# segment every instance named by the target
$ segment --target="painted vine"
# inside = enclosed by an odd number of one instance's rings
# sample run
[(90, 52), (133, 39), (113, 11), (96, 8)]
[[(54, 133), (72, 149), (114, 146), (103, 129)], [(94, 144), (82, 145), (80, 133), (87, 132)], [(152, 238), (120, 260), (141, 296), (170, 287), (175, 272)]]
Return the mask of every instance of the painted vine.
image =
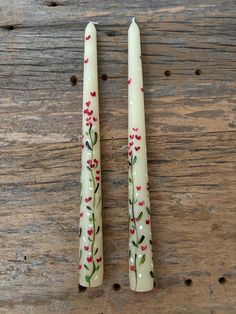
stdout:
[[(146, 189), (148, 194), (148, 182), (146, 187), (137, 184), (135, 180), (134, 173), (134, 168), (138, 161), (138, 155), (141, 150), (141, 144), (142, 137), (139, 133), (139, 129), (137, 127), (133, 127), (130, 135), (129, 136), (128, 150), (129, 178), (129, 218), (129, 223), (130, 227), (129, 231), (130, 243), (132, 244), (132, 248), (129, 249), (130, 269), (131, 273), (133, 270), (135, 274), (135, 290), (137, 289), (138, 277), (138, 272), (139, 268), (144, 264), (146, 260), (146, 256), (145, 251), (147, 250), (148, 246), (147, 240), (142, 232), (139, 228), (140, 223), (150, 225), (150, 211), (149, 204), (145, 204), (145, 201), (136, 197), (137, 192), (143, 190), (141, 189)], [(149, 219), (144, 219), (144, 213), (145, 209)], [(153, 273), (154, 272), (150, 271), (150, 276), (153, 277)], [(152, 245), (151, 239), (148, 245)]]

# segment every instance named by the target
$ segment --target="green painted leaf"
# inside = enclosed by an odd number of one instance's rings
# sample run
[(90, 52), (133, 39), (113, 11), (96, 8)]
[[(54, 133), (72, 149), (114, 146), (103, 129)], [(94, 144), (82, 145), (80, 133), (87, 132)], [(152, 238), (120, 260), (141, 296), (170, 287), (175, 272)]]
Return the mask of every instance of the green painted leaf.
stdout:
[(99, 225), (96, 232), (96, 236), (98, 234), (100, 230), (100, 226)]
[(136, 221), (140, 221), (143, 215), (143, 212), (140, 212), (139, 216), (136, 218)]
[(93, 179), (89, 178), (89, 181), (92, 182), (92, 180)]
[(96, 207), (96, 209), (99, 205), (101, 201), (101, 195), (98, 202), (98, 203)]
[(87, 275), (85, 277), (86, 282), (90, 283), (90, 277), (91, 276)]
[(79, 260), (80, 262), (82, 255), (82, 249), (80, 249)]
[(98, 183), (95, 189), (95, 194), (97, 192), (99, 187), (99, 183)]
[(147, 212), (150, 216), (150, 208), (148, 207), (146, 207)]
[(131, 256), (131, 250), (129, 250), (129, 259)]
[[(131, 163), (128, 161), (129, 166), (131, 166)], [(131, 180), (130, 182), (132, 182)]]
[(88, 141), (85, 142), (85, 143), (88, 149), (92, 151), (92, 149)]
[(94, 242), (93, 241), (89, 236), (88, 239), (90, 242)]
[(150, 271), (150, 275), (153, 279), (154, 277), (154, 275), (153, 271)]
[(89, 130), (89, 134), (90, 132), (91, 134), (92, 124), (90, 124)]
[(96, 132), (95, 131), (94, 136), (93, 145), (96, 145), (98, 138), (98, 133)]
[(84, 263), (84, 268), (87, 270), (89, 270), (89, 267), (85, 264)]
[(82, 232), (82, 228), (80, 228), (79, 231), (79, 237), (81, 237)]
[(138, 242), (138, 244), (140, 244), (144, 241), (145, 237), (143, 234)]
[(136, 247), (138, 247), (138, 244), (133, 241), (132, 240), (132, 244)]
[(145, 262), (146, 256), (145, 254), (144, 254), (141, 259), (139, 265), (141, 265)]
[(92, 169), (88, 166), (86, 166), (87, 169), (91, 172), (92, 172)]
[(137, 156), (134, 156), (131, 163), (132, 163), (133, 166), (135, 164), (137, 160)]
[(129, 200), (129, 204), (132, 205), (132, 202), (130, 198)]
[(94, 253), (94, 255), (96, 255), (98, 251), (98, 249), (97, 247)]
[(129, 178), (129, 182), (132, 183), (133, 182), (131, 178)]
[(99, 270), (100, 266), (101, 265), (97, 265), (96, 270), (97, 272)]
[(152, 240), (151, 240), (149, 242), (152, 246)]
[(87, 205), (86, 207), (88, 210), (92, 210), (92, 208), (91, 207)]

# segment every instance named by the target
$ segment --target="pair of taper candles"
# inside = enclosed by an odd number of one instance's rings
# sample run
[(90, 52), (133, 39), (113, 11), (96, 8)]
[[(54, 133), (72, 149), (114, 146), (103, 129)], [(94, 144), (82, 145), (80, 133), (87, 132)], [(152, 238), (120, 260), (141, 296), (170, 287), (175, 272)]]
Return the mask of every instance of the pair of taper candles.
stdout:
[[(128, 204), (129, 208), (129, 272), (130, 288), (135, 291), (143, 292), (151, 290), (154, 285), (151, 226), (149, 191), (148, 186), (147, 161), (143, 85), (140, 36), (138, 27), (133, 17), (128, 33), (128, 133), (129, 137), (128, 148), (128, 160), (129, 168), (128, 172), (129, 196)], [(85, 29), (83, 96), (82, 154), (81, 186), (80, 207), (80, 240), (79, 263), (79, 284), (86, 287), (95, 287), (101, 285), (103, 281), (103, 251), (102, 218), (101, 173), (100, 139), (99, 120), (98, 83), (97, 56), (97, 43), (95, 23), (90, 22)]]

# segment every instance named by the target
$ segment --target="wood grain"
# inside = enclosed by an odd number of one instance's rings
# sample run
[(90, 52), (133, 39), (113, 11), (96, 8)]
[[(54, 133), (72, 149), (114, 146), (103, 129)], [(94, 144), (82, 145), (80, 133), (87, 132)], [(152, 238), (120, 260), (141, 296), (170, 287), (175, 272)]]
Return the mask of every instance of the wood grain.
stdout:
[[(92, 5), (90, 1), (60, 0), (28, 0), (8, 1), (0, 0), (0, 187), (0, 313), (107, 313), (153, 313), (234, 314), (236, 310), (236, 194), (236, 93), (235, 26), (236, 8), (235, 1), (228, 0), (184, 1), (100, 1)], [(148, 150), (153, 225), (154, 258), (156, 274), (156, 287), (151, 293), (135, 294), (128, 289), (127, 146), (127, 30), (130, 18), (135, 15), (140, 26), (142, 37), (142, 55), (144, 75)], [(77, 271), (79, 207), (80, 153), (82, 85), (83, 28), (90, 19), (98, 21), (98, 38), (102, 148), (105, 277), (104, 286), (94, 289), (78, 289), (78, 275)], [(120, 284), (120, 289), (112, 288), (115, 283)], [(170, 70), (170, 76), (165, 76), (166, 70)], [(200, 76), (194, 73), (201, 69)]]

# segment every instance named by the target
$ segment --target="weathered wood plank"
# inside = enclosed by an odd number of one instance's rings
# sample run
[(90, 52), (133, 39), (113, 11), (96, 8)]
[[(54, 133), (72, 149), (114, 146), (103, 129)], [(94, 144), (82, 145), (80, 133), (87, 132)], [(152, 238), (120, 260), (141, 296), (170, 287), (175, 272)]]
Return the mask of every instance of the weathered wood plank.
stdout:
[[(100, 288), (78, 293), (76, 267), (76, 261), (78, 253), (78, 220), (80, 157), (80, 149), (78, 143), (48, 144), (22, 146), (21, 145), (1, 147), (1, 167), (4, 171), (0, 174), (1, 191), (1, 269), (0, 273), (1, 301), (2, 309), (15, 313), (32, 309), (33, 313), (56, 312), (76, 313), (80, 310), (90, 313), (108, 313), (133, 312), (142, 306), (141, 313), (171, 313), (170, 309), (174, 308), (173, 313), (224, 313), (232, 313), (236, 305), (234, 297), (236, 284), (235, 202), (234, 187), (236, 183), (235, 168), (235, 132), (188, 136), (181, 135), (148, 138), (150, 180), (153, 218), (155, 267), (157, 272), (157, 288), (148, 295), (149, 302), (145, 304), (145, 299), (129, 291), (127, 273), (127, 172), (126, 139), (102, 141), (103, 157), (104, 227), (105, 261), (106, 272), (104, 285)], [(223, 287), (217, 282), (220, 276), (225, 276), (227, 282)], [(122, 285), (118, 292), (109, 289), (117, 282)], [(193, 279), (193, 286), (185, 287), (184, 280), (189, 278)]]
[[(0, 0), (0, 216), (0, 313), (91, 313), (158, 313), (235, 314), (236, 304), (236, 236), (235, 232), (236, 140), (236, 93), (235, 26), (236, 6), (233, 0), (202, 0), (118, 1), (101, 1), (92, 6), (90, 1), (64, 0)], [(145, 89), (147, 132), (153, 227), (154, 256), (157, 288), (145, 295), (131, 293), (128, 286), (127, 255), (128, 232), (127, 210), (127, 28), (134, 14), (138, 20), (142, 36), (142, 53)], [(105, 263), (105, 281), (102, 287), (79, 292), (77, 276), (79, 203), (80, 149), (78, 139), (81, 129), (81, 116), (83, 56), (83, 30), (89, 20), (99, 21), (98, 37), (102, 150)], [(119, 290), (112, 289), (114, 282), (122, 285)]]
[[(199, 2), (198, 6), (194, 6), (193, 2), (183, 3), (179, 1), (164, 5), (164, 2), (156, 3), (147, 1), (142, 12), (138, 13), (142, 35), (146, 106), (146, 117), (152, 128), (152, 135), (198, 132), (210, 132), (235, 130), (235, 91), (236, 68), (234, 39), (236, 32), (234, 20), (234, 6), (232, 1)], [(57, 7), (47, 6), (49, 2), (29, 1), (26, 6), (24, 0), (16, 3), (16, 13), (19, 7), (25, 8), (14, 18), (8, 14), (8, 17), (17, 28), (12, 30), (2, 27), (0, 33), (2, 39), (0, 45), (0, 89), (2, 97), (0, 101), (1, 121), (0, 143), (4, 145), (20, 141), (24, 143), (59, 142), (75, 141), (80, 131), (82, 83), (83, 35), (84, 23), (88, 20), (89, 4), (85, 3), (78, 7), (74, 1), (59, 1)], [(108, 77), (107, 81), (100, 80), (101, 115), (102, 121), (102, 137), (108, 139), (115, 136), (124, 137), (127, 124), (127, 33), (130, 11), (125, 11), (129, 4), (124, 4), (112, 8), (108, 5), (109, 14), (102, 17), (99, 13), (103, 4), (99, 4), (96, 9), (98, 17), (103, 19), (98, 27), (99, 62), (100, 76), (105, 73)], [(71, 75), (76, 75), (78, 80), (77, 86), (71, 86), (70, 79)], [(133, 12), (140, 11), (140, 3), (137, 2)], [(165, 70), (171, 70), (171, 76), (167, 77), (164, 74)], [(9, 4), (3, 4), (2, 15), (4, 13)], [(195, 69), (201, 69), (201, 75), (195, 75)], [(120, 16), (119, 8), (124, 12), (124, 17)], [(74, 13), (77, 18), (75, 24), (73, 20)], [(110, 126), (118, 126), (117, 130)], [(220, 12), (223, 6), (225, 11)]]

